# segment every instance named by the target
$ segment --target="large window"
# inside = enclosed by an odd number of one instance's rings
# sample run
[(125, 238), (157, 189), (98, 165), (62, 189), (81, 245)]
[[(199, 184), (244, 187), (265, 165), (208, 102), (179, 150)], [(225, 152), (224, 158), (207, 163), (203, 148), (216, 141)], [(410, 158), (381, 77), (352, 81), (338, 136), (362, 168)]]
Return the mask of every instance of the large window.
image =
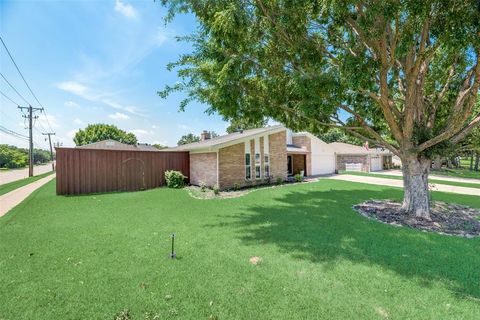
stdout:
[(265, 178), (269, 178), (270, 176), (270, 169), (269, 154), (265, 154), (264, 157), (264, 176)]
[(250, 153), (245, 153), (245, 179), (247, 180), (251, 179), (251, 162)]
[(256, 179), (260, 179), (261, 177), (261, 162), (260, 153), (256, 153), (255, 156), (255, 177)]

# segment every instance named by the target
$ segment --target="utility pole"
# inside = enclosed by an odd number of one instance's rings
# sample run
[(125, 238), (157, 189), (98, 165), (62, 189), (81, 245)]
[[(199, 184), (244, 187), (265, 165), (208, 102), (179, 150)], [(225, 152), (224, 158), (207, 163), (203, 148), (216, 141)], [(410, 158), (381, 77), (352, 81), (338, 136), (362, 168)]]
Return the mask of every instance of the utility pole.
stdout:
[(34, 159), (33, 150), (33, 119), (37, 119), (39, 117), (37, 116), (33, 116), (33, 112), (38, 111), (43, 109), (41, 108), (33, 108), (30, 104), (29, 107), (23, 107), (19, 106), (18, 108), (23, 111), (25, 109), (29, 110), (27, 111), (27, 115), (23, 115), (23, 117), (28, 119), (29, 125), (28, 124), (29, 134), (29, 177), (33, 176), (33, 163)]
[(52, 171), (55, 171), (54, 161), (52, 145), (51, 140), (51, 135), (55, 135), (55, 133), (42, 133), (42, 135), (48, 135), (48, 137), (50, 148), (51, 155), (52, 167)]

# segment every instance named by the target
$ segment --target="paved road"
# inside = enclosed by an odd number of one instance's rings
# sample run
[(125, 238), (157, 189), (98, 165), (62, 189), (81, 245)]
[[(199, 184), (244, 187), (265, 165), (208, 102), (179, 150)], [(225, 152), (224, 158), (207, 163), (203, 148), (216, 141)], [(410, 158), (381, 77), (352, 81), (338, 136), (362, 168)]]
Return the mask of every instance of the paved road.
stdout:
[(33, 192), (51, 180), (55, 177), (55, 173), (24, 186), (11, 191), (1, 196), (0, 197), (0, 218), (13, 208), (19, 204)]
[[(434, 179), (447, 181), (458, 182), (471, 183), (480, 184), (480, 179), (468, 178), (453, 177), (438, 175), (433, 174), (429, 174), (429, 179)], [(380, 174), (396, 176), (402, 176), (402, 174), (401, 170), (384, 170), (386, 171), (381, 171), (371, 172), (369, 173), (376, 174)]]
[[(5, 171), (0, 171), (0, 185), (3, 184), (23, 179), (28, 177), (28, 168), (23, 168), (25, 169), (16, 169)], [(34, 166), (34, 175), (39, 175), (53, 170), (52, 169), (51, 163), (43, 165), (38, 165)]]
[[(388, 186), (397, 187), (403, 188), (403, 180), (397, 180), (385, 178), (364, 176), (351, 175), (345, 174), (329, 176), (328, 179), (332, 179), (364, 183), (368, 184)], [(455, 186), (445, 185), (435, 183), (430, 185), (432, 190), (437, 191), (448, 192), (460, 194), (472, 195), (476, 195), (480, 196), (480, 189), (476, 188), (472, 188)]]

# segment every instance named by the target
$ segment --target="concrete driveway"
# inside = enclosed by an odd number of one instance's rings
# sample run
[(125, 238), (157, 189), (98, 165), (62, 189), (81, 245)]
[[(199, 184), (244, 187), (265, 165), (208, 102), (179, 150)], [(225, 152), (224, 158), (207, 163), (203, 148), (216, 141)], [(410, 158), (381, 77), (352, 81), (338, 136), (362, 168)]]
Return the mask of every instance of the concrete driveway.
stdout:
[[(355, 182), (370, 184), (403, 188), (403, 180), (398, 180), (385, 178), (365, 176), (350, 175), (346, 174), (341, 174), (328, 177), (328, 179), (332, 179), (339, 180)], [(476, 195), (480, 196), (480, 189), (476, 188), (472, 188), (439, 184), (435, 183), (430, 184), (431, 190), (436, 191), (448, 192), (460, 194), (471, 195)]]
[[(6, 171), (0, 171), (0, 185), (3, 184), (23, 179), (28, 177), (28, 168), (24, 168), (22, 169), (14, 169)], [(47, 163), (49, 164), (41, 165), (35, 165), (34, 168), (34, 175), (39, 175), (47, 172), (52, 171), (52, 167), (51, 163)]]

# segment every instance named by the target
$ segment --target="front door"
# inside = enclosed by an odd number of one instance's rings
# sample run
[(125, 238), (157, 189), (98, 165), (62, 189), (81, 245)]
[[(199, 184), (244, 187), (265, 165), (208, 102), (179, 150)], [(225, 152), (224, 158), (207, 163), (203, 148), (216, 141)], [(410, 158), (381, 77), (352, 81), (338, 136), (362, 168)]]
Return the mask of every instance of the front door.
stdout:
[(293, 159), (291, 155), (287, 155), (287, 174), (289, 175), (293, 175)]

